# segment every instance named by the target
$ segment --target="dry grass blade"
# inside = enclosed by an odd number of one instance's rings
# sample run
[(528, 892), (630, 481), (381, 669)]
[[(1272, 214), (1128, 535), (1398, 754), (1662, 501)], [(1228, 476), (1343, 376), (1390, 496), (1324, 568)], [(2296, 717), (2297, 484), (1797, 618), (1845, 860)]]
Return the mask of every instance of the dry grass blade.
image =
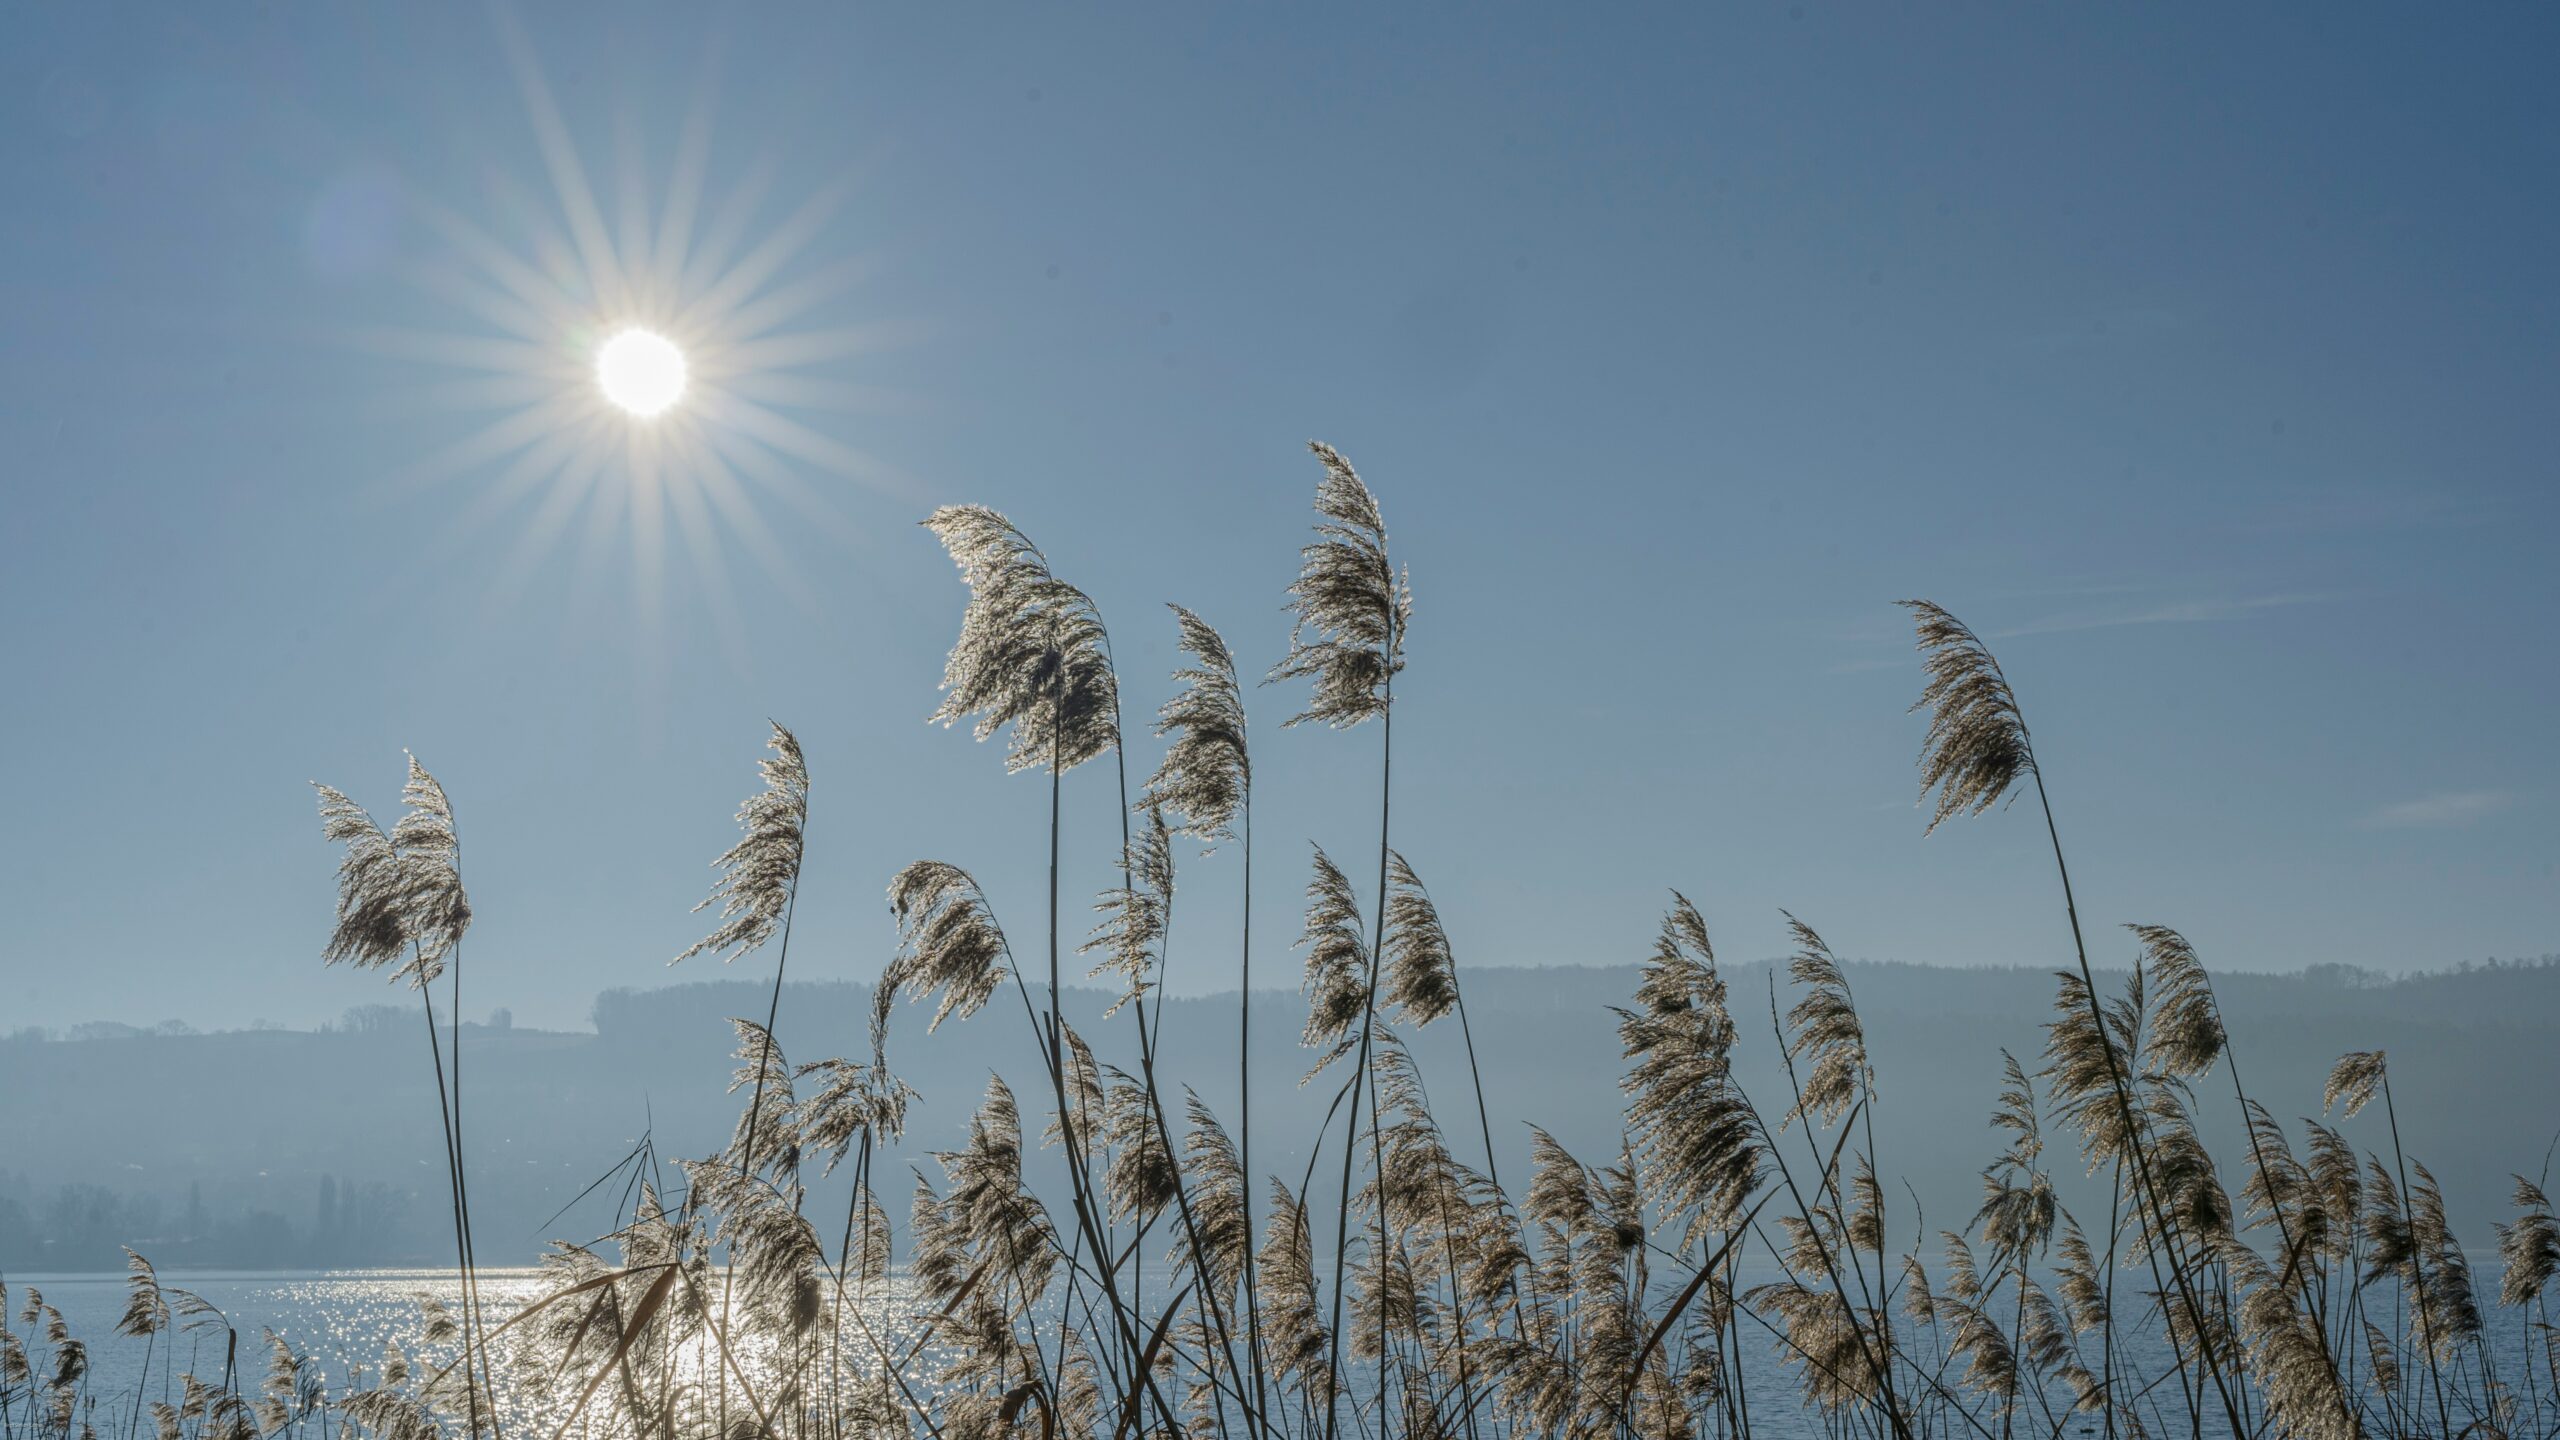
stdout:
[(676, 1284), (676, 1270), (665, 1268), (640, 1295), (640, 1304), (635, 1304), (612, 1351), (579, 1388), (579, 1399), (573, 1399), (557, 1430), (550, 1431), (550, 1440), (568, 1440), (568, 1433), (596, 1394), (596, 1388), (620, 1370), (633, 1345), (640, 1342)]

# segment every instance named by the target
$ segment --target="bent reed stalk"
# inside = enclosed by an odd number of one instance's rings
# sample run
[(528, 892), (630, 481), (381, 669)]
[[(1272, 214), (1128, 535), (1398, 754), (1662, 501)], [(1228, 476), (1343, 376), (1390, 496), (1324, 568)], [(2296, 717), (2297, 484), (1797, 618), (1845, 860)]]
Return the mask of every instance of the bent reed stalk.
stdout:
[[(610, 1233), (550, 1249), (540, 1296), (504, 1317), (478, 1300), (456, 1091), (428, 1000), (462, 1303), (429, 1305), (417, 1340), (334, 1382), (282, 1341), (258, 1381), (234, 1374), (229, 1323), (134, 1258), (123, 1334), (151, 1346), (170, 1385), (182, 1328), (222, 1338), (221, 1376), (176, 1375), (177, 1403), (94, 1388), (86, 1348), (38, 1293), (0, 1294), (0, 1440), (425, 1439), (510, 1425), (553, 1440), (1341, 1439), (1345, 1436), (1709, 1440), (1780, 1428), (1849, 1440), (2027, 1436), (2550, 1437), (2560, 1420), (2560, 1348), (2540, 1325), (2560, 1243), (2544, 1187), (2519, 1180), (2498, 1300), (2552, 1353), (2518, 1371), (2501, 1365), (2435, 1179), (2403, 1145), (2381, 1053), (2350, 1054), (2330, 1079), (2335, 1124), (2304, 1121), (2305, 1154), (2244, 1089), (2204, 964), (2176, 931), (2144, 925), (2122, 994), (2101, 993), (2034, 749), (2008, 678), (1977, 634), (1938, 606), (1914, 602), (1930, 720), (1919, 772), (1931, 822), (1989, 810), (2034, 781), (2074, 943), (2038, 1066), (2005, 1056), (1980, 1210), (1936, 1235), (1884, 1195), (1877, 1076), (1846, 961), (1791, 915), (1790, 1004), (1769, 993), (1771, 1040), (1743, 1039), (1703, 913), (1674, 891), (1619, 1025), (1625, 1134), (1615, 1153), (1581, 1157), (1534, 1129), (1525, 1187), (1505, 1189), (1445, 919), (1392, 839), (1393, 697), (1412, 606), (1374, 495), (1339, 452), (1318, 444), (1317, 529), (1287, 595), (1294, 627), (1270, 680), (1313, 682), (1294, 724), (1379, 722), (1379, 876), (1372, 895), (1316, 847), (1302, 943), (1313, 1148), (1297, 1175), (1257, 1175), (1255, 1122), (1294, 1097), (1257, 1094), (1241, 1052), (1235, 1129), (1160, 1067), (1156, 1028), (1173, 919), (1175, 836), (1243, 853), (1238, 1051), (1250, 1039), (1253, 782), (1237, 656), (1197, 613), (1173, 610), (1183, 662), (1153, 727), (1163, 760), (1130, 797), (1116, 672), (1099, 608), (1003, 515), (950, 506), (928, 520), (969, 591), (934, 720), (1007, 739), (1007, 770), (1045, 771), (1045, 807), (1046, 935), (1026, 976), (988, 893), (959, 865), (918, 860), (889, 885), (895, 947), (874, 989), (866, 1054), (791, 1064), (777, 1031), (811, 801), (800, 740), (778, 724), (711, 895), (720, 923), (685, 956), (778, 950), (767, 1017), (736, 1022), (738, 1124), (722, 1152), (663, 1171), (646, 1141), (616, 1169)], [(404, 819), (387, 834), (339, 791), (319, 789), (325, 836), (342, 850), (336, 921), (322, 953), (420, 989), (447, 973), (469, 919), (448, 799), (413, 760)], [(993, 1077), (955, 1149), (903, 1155), (913, 1093), (890, 1066), (890, 1039), (916, 1005), (928, 1034), (1012, 991), (1040, 1078), (1031, 1103)], [(1090, 941), (1136, 1035), (1070, 1024), (1063, 972), (1066, 773), (1109, 752), (1120, 767), (1118, 876)], [(1410, 1036), (1457, 1014), (1478, 1126), (1453, 1152)], [(2222, 1066), (2248, 1141), (2235, 1191), (2202, 1138), (2194, 1079)], [(2064, 1142), (2108, 1188), (2109, 1213), (2084, 1230), (2051, 1178)], [(1735, 1076), (1736, 1054), (1769, 1042), (1789, 1092), (1765, 1111)], [(808, 1214), (812, 1167), (852, 1183), (831, 1237)], [(2381, 1098), (2383, 1154), (2362, 1155), (2341, 1128)], [(875, 1187), (902, 1160), (915, 1169), (908, 1214), (895, 1220)]]

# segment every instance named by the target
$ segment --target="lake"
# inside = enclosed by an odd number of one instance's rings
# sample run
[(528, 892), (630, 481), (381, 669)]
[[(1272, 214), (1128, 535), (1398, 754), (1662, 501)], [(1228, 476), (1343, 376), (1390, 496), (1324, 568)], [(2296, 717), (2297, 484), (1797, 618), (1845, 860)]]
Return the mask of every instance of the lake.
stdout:
[[(459, 1307), (460, 1287), (450, 1270), (362, 1270), (322, 1272), (163, 1272), (163, 1287), (190, 1290), (219, 1309), (239, 1335), (240, 1389), (253, 1395), (270, 1358), (263, 1332), (272, 1328), (325, 1369), (333, 1395), (356, 1373), (377, 1374), (385, 1345), (396, 1341), (415, 1358), (425, 1297)], [(99, 1409), (93, 1420), (102, 1435), (124, 1434), (145, 1349), (112, 1333), (128, 1296), (123, 1275), (10, 1275), (7, 1319), (12, 1326), (31, 1286), (62, 1312), (73, 1334), (91, 1347), (90, 1393)], [(1818, 1437), (1825, 1428), (1800, 1402), (1792, 1372), (1766, 1347), (1749, 1351), (1746, 1383), (1755, 1434)], [(222, 1375), (224, 1332), (215, 1327), (163, 1337), (151, 1356), (148, 1399), (177, 1394), (173, 1374), (185, 1370), (214, 1381)], [(881, 1299), (866, 1308), (866, 1318), (890, 1349), (903, 1351), (922, 1324), (913, 1289), (901, 1276)], [(541, 1295), (547, 1276), (534, 1268), (483, 1271), (481, 1291), (491, 1324), (501, 1321)], [(2529, 1364), (2526, 1316), (2489, 1309), (2490, 1344), (2502, 1369)], [(509, 1387), (519, 1408), (506, 1417), (520, 1434), (549, 1434), (558, 1422), (543, 1405), (525, 1405), (521, 1387)], [(2166, 1355), (2157, 1338), (2127, 1332), (2126, 1349), (2150, 1373), (2165, 1368)], [(2476, 1275), (2494, 1277), (2496, 1256), (2478, 1255)], [(2072, 1416), (2065, 1434), (2097, 1433), (2094, 1424)], [(847, 1330), (848, 1355), (860, 1353), (861, 1340)], [(2208, 1436), (2228, 1428), (2209, 1423)]]

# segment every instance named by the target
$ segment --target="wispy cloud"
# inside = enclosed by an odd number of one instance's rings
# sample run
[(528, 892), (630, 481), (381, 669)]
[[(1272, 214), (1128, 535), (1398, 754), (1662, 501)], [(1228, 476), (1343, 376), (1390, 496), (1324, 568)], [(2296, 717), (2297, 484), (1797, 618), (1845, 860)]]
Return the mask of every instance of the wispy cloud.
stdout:
[(2446, 828), (2468, 825), (2512, 806), (2518, 798), (2513, 792), (2493, 789), (2441, 791), (2383, 806), (2362, 818), (2360, 826), (2367, 829)]
[(2474, 497), (2457, 497), (2436, 486), (2360, 486), (2332, 483), (2282, 496), (2238, 518), (2232, 528), (2242, 534), (2292, 534), (2467, 527), (2496, 522), (2506, 510), (2500, 502)]
[(2065, 611), (1990, 633), (1992, 638), (2159, 624), (2194, 624), (2241, 618), (2269, 610), (2324, 602), (2332, 597), (2316, 593), (2282, 593), (2256, 596), (2225, 596), (2190, 598), (2149, 603)]
[[(2278, 594), (2191, 594), (2187, 597), (2164, 597), (2157, 585), (2088, 583), (2067, 587), (2046, 587), (2009, 593), (2018, 600), (2080, 602), (2076, 605), (2003, 630), (1984, 630), (1984, 638), (2000, 641), (2013, 635), (2060, 635), (2071, 630), (2111, 630), (2119, 625), (2203, 625), (2214, 620), (2242, 620), (2265, 610), (2281, 610), (2292, 605), (2317, 605), (2333, 597), (2315, 592), (2282, 592)], [(1901, 652), (1828, 665), (1828, 674), (1858, 674), (1885, 669), (1917, 669), (1921, 658), (1910, 650), (1910, 626), (1894, 611), (1887, 619), (1863, 614), (1842, 637), (1858, 649), (1893, 643)]]

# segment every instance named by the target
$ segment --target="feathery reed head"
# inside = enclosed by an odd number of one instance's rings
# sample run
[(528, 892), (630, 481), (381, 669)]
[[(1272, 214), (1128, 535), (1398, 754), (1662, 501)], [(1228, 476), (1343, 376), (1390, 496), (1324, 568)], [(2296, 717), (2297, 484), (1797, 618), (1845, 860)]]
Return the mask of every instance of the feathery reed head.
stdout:
[(2514, 1223), (2496, 1225), (2502, 1262), (2500, 1304), (2509, 1307), (2525, 1306), (2540, 1298), (2555, 1273), (2560, 1273), (2560, 1218), (2555, 1218), (2549, 1198), (2538, 1185), (2517, 1174), (2512, 1202), (2525, 1213)]
[(965, 1020), (995, 992), (1011, 965), (1009, 946), (978, 884), (969, 873), (943, 861), (916, 861), (897, 874), (888, 890), (902, 945), (879, 981), (880, 990), (902, 990), (912, 1002), (939, 991), (942, 997), (928, 1031), (955, 1015)]
[(1173, 673), (1183, 688), (1159, 709), (1155, 733), (1168, 742), (1164, 757), (1144, 788), (1141, 804), (1171, 812), (1173, 829), (1210, 845), (1232, 837), (1234, 819), (1249, 799), (1251, 779), (1246, 716), (1233, 657), (1221, 636), (1195, 613), (1173, 604), (1182, 648), (1194, 661)]
[(2323, 1088), (2323, 1110), (2342, 1109), (2343, 1116), (2352, 1117), (2361, 1111), (2380, 1090), (2386, 1076), (2386, 1051), (2377, 1050), (2365, 1052), (2348, 1052), (2335, 1063)]
[(1675, 892), (1636, 994), (1638, 1008), (1617, 1010), (1622, 1048), (1630, 1067), (1624, 1079), (1630, 1140), (1663, 1216), (1688, 1215), (1686, 1241), (1726, 1231), (1762, 1178), (1762, 1128), (1757, 1114), (1731, 1075), (1730, 1053), (1736, 1033), (1703, 918), (1687, 898)]
[(1143, 996), (1151, 986), (1169, 919), (1174, 880), (1170, 830), (1160, 807), (1149, 805), (1145, 820), (1129, 839), (1126, 858), (1127, 884), (1106, 891), (1093, 907), (1104, 916), (1078, 952), (1104, 951), (1104, 959), (1089, 973), (1094, 977), (1117, 975), (1121, 990), (1107, 1014), (1116, 1014), (1122, 1006)]
[(923, 524), (943, 542), (971, 593), (959, 634), (946, 662), (943, 700), (930, 719), (945, 726), (974, 715), (973, 736), (982, 741), (1010, 725), (1009, 772), (1048, 766), (1063, 771), (1108, 752), (1119, 743), (1118, 697), (1103, 624), (1094, 603), (1080, 590), (1054, 576), (1039, 549), (1003, 515), (985, 506), (965, 505), (939, 508)]
[(1825, 1126), (1835, 1122), (1862, 1096), (1871, 1094), (1873, 1077), (1866, 1053), (1864, 1032), (1842, 966), (1819, 935), (1791, 914), (1785, 916), (1797, 948), (1789, 961), (1790, 976), (1806, 993), (1788, 1012), (1792, 1054), (1813, 1062), (1803, 1081), (1800, 1099), (1780, 1127), (1818, 1114)]
[(134, 1337), (153, 1336), (169, 1325), (171, 1313), (151, 1262), (129, 1247), (125, 1247), (128, 1263), (128, 1303), (116, 1327), (117, 1333)]
[(765, 787), (742, 803), (736, 817), (743, 836), (713, 863), (721, 873), (709, 895), (694, 907), (696, 912), (718, 903), (722, 923), (669, 963), (673, 964), (703, 953), (715, 953), (726, 963), (762, 946), (781, 925), (795, 890), (802, 864), (810, 784), (803, 753), (792, 731), (771, 721), (773, 732), (767, 743), (775, 755), (758, 763)]
[(1958, 813), (1981, 813), (2000, 801), (2019, 780), (2035, 771), (2034, 755), (2011, 688), (1991, 652), (1969, 627), (1938, 605), (1923, 599), (1899, 602), (1916, 616), (1917, 641), (1928, 679), (1921, 696), (1910, 709), (1931, 711), (1931, 722), (1921, 755), (1922, 793), (1937, 792), (1929, 831)]
[(1447, 1013), (1458, 1001), (1454, 956), (1437, 908), (1424, 885), (1400, 853), (1390, 853), (1390, 891), (1385, 914), (1382, 1001), (1416, 1026), (1425, 1025)]
[(387, 835), (366, 811), (339, 790), (315, 782), (325, 839), (346, 849), (340, 863), (336, 921), (323, 953), (324, 964), (345, 961), (367, 970), (396, 962), (393, 977), (421, 988), (438, 977), (471, 922), (471, 910), (459, 874), (459, 839), (449, 798), (440, 783), (410, 754), (402, 817)]
[(1358, 1041), (1357, 1028), (1367, 1006), (1370, 959), (1362, 929), (1358, 899), (1350, 880), (1318, 845), (1313, 847), (1313, 871), (1307, 890), (1307, 909), (1300, 944), (1306, 951), (1303, 990), (1310, 998), (1310, 1013), (1302, 1038), (1304, 1044), (1325, 1052), (1309, 1075), (1332, 1063)]
[(472, 916), (459, 873), (460, 842), (453, 810), (445, 789), (410, 753), (403, 795), (404, 813), (389, 837), (407, 876), (409, 927), (416, 954), (414, 963), (420, 972), (439, 972), (469, 926)]
[(1403, 667), (1403, 645), (1412, 607), (1409, 582), (1391, 564), (1383, 520), (1373, 495), (1347, 461), (1328, 444), (1309, 442), (1325, 471), (1316, 493), (1317, 539), (1301, 549), (1301, 571), (1290, 592), (1294, 619), (1290, 651), (1264, 682), (1307, 677), (1316, 682), (1308, 708), (1284, 723), (1290, 726), (1316, 719), (1340, 729), (1386, 713), (1391, 677)]
[(399, 959), (407, 947), (397, 855), (388, 836), (368, 812), (340, 790), (314, 781), (325, 840), (345, 848), (339, 866), (336, 922), (323, 952), (324, 963), (347, 961), (361, 968), (373, 968)]
[(2179, 933), (2162, 926), (2136, 924), (2127, 926), (2142, 942), (2151, 1003), (2147, 1026), (2149, 1054), (2165, 1072), (2190, 1078), (2209, 1070), (2220, 1058), (2227, 1038), (2210, 981), (2192, 946)]

